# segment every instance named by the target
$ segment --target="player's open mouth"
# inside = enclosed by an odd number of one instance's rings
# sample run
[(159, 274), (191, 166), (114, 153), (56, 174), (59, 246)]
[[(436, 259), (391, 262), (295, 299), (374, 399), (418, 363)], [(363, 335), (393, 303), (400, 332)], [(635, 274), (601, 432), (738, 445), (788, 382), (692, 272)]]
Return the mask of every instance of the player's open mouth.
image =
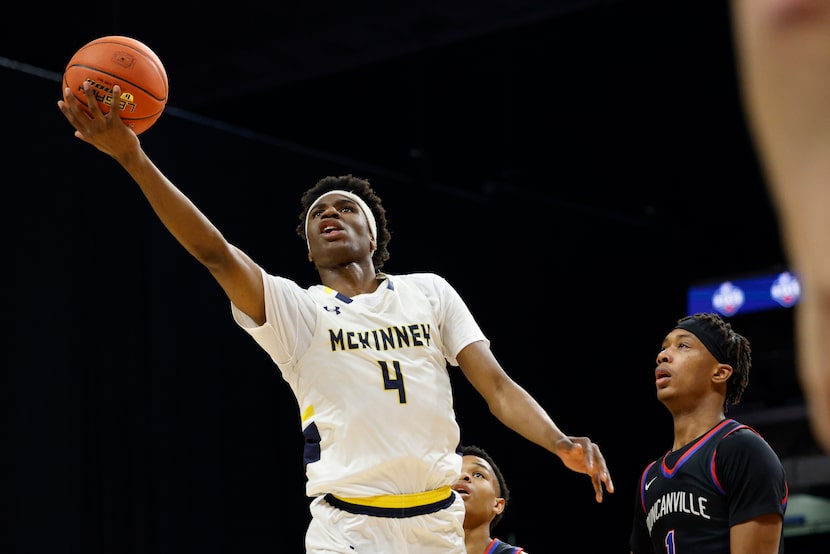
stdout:
[(470, 495), (469, 491), (465, 486), (461, 485), (457, 485), (453, 487), (454, 491), (462, 495)]

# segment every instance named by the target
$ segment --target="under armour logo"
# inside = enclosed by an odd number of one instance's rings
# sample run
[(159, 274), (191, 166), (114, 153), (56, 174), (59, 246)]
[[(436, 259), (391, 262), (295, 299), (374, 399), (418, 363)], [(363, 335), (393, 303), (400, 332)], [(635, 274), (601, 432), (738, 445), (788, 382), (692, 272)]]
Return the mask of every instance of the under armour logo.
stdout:
[(333, 307), (335, 308), (331, 308), (327, 306), (324, 306), (324, 309), (329, 312), (333, 312), (337, 315), (341, 314), (340, 307), (338, 306)]

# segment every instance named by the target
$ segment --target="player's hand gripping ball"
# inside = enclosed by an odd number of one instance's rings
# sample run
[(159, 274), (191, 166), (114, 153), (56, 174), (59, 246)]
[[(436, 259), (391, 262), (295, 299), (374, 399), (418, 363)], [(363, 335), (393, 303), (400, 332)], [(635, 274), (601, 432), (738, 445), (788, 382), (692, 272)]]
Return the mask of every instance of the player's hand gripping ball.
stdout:
[[(86, 107), (86, 98), (83, 91), (84, 80), (89, 82), (103, 113), (107, 113), (115, 105), (120, 111), (121, 119), (138, 135), (150, 128), (160, 117), (167, 102), (169, 85), (166, 71), (159, 57), (145, 44), (130, 37), (114, 35), (95, 39), (80, 48), (68, 62), (63, 77), (63, 88), (68, 87), (73, 95)], [(113, 98), (112, 87), (117, 84), (122, 90), (120, 98)]]

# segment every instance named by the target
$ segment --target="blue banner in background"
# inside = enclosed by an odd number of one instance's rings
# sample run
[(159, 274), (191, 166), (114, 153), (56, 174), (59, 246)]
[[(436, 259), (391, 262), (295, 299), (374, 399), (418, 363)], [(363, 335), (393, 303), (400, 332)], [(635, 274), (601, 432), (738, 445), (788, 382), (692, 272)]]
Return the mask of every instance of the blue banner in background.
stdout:
[(725, 316), (771, 309), (790, 308), (796, 304), (800, 298), (800, 284), (796, 276), (788, 271), (749, 278), (723, 281), (715, 284), (689, 287), (687, 298), (687, 315), (702, 312), (716, 312)]

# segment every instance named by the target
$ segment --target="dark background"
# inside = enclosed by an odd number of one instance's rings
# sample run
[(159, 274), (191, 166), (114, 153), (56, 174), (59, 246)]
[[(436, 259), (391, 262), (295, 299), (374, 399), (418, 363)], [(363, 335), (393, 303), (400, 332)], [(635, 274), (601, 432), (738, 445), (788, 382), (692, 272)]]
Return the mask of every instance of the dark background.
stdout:
[[(144, 147), (161, 168), (226, 234), (268, 270), (310, 286), (317, 278), (295, 233), (301, 193), (324, 175), (350, 173), (369, 178), (386, 203), (393, 235), (387, 272), (434, 271), (448, 278), (466, 299), (507, 371), (534, 395), (568, 434), (588, 435), (602, 446), (618, 490), (597, 506), (589, 481), (498, 423), (456, 370), (456, 406), (464, 440), (489, 449), (506, 474), (514, 498), (496, 534), (537, 554), (555, 551), (626, 552), (636, 482), (642, 467), (671, 446), (671, 418), (654, 397), (653, 360), (664, 334), (685, 309), (687, 286), (786, 269), (774, 218), (741, 113), (726, 2), (607, 0), (480, 2), (449, 0), (403, 6), (380, 2), (292, 4), (238, 1), (220, 10), (200, 3), (67, 5), (54, 12), (34, 2), (3, 18), (0, 39), (0, 98), (5, 108), (3, 212), (5, 317), (3, 379), (4, 439), (1, 552), (23, 553), (301, 552), (307, 516), (298, 414), (292, 394), (269, 359), (232, 321), (228, 302), (215, 282), (161, 227), (137, 188), (113, 161), (77, 139), (56, 106), (61, 70), (77, 48), (100, 35), (123, 34), (143, 40), (163, 59), (170, 79), (170, 101), (161, 119), (141, 137)], [(735, 316), (732, 323), (753, 343), (755, 364), (740, 416), (760, 429), (786, 462), (818, 453), (807, 428), (794, 368), (791, 309)], [(812, 484), (791, 475), (791, 492), (826, 495), (827, 481)], [(819, 538), (788, 538), (788, 552), (817, 552)]]

